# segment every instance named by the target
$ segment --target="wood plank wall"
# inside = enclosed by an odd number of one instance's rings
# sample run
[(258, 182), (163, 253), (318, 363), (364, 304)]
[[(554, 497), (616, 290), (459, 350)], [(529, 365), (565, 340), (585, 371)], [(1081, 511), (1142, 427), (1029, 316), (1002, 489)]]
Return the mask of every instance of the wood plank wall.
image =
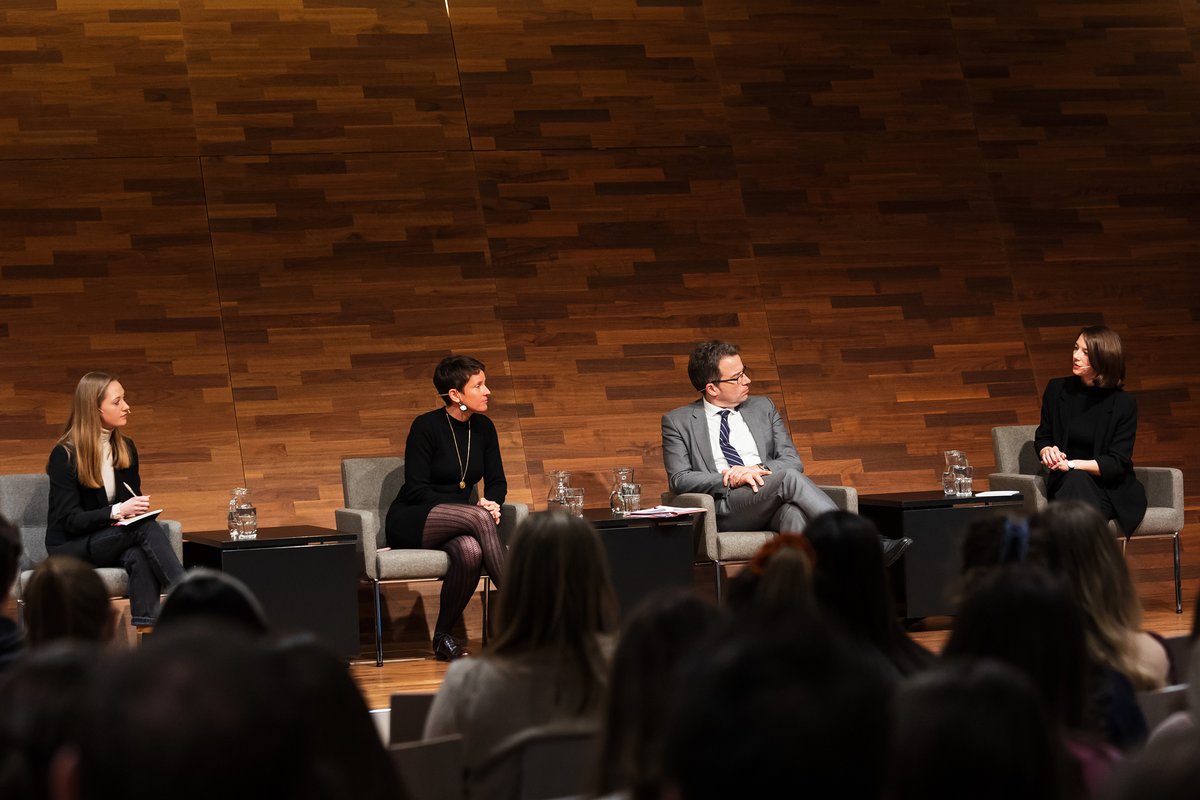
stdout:
[(429, 373), (445, 353), (468, 352), (486, 361), (514, 499), (544, 503), (547, 470), (567, 468), (602, 506), (611, 466), (635, 465), (648, 495), (663, 489), (658, 417), (693, 398), (684, 369), (693, 342), (715, 336), (741, 342), (757, 388), (782, 405), (810, 474), (875, 492), (936, 487), (945, 447), (965, 448), (981, 473), (990, 471), (990, 426), (1035, 421), (1042, 386), (1065, 371), (1077, 327), (1103, 320), (1127, 337), (1131, 387), (1142, 403), (1137, 460), (1186, 470), (1190, 524), (1200, 521), (1200, 144), (1200, 7), (1195, 0), (885, 0), (413, 0), (9, 0), (0, 5), (0, 455), (4, 472), (41, 471), (79, 375), (92, 368), (119, 373), (135, 406), (131, 425), (155, 499), (192, 530), (220, 526), (229, 488), (247, 483), (257, 495), (262, 523), (329, 523), (340, 501), (339, 458), (401, 452), (410, 419), (436, 404)]

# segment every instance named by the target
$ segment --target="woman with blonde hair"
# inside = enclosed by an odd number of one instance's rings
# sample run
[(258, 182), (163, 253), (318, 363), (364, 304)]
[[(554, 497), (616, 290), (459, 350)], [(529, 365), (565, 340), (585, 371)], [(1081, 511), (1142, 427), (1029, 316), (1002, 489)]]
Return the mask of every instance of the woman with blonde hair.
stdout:
[(1102, 514), (1083, 502), (1053, 502), (1030, 520), (1030, 560), (1041, 564), (1064, 579), (1087, 617), (1086, 642), (1089, 655), (1093, 660), (1122, 674), (1139, 690), (1158, 689), (1167, 684), (1171, 666), (1165, 646), (1151, 634), (1141, 629), (1142, 609), (1126, 565), (1107, 521)]
[(49, 554), (72, 555), (97, 567), (124, 567), (128, 573), (132, 625), (144, 626), (153, 624), (158, 608), (160, 593), (183, 576), (183, 568), (170, 545), (165, 530), (152, 518), (119, 524), (149, 511), (149, 496), (142, 494), (137, 450), (132, 440), (121, 433), (131, 412), (122, 385), (113, 375), (92, 371), (81, 378), (75, 390), (72, 410), (63, 432), (52, 451), (46, 468), (50, 481), (46, 543)]
[(604, 547), (590, 523), (561, 511), (532, 514), (514, 534), (506, 564), (506, 582), (500, 589), (496, 619), (497, 632), (482, 656), (453, 661), (429, 712), (424, 732), (425, 739), (452, 734), (464, 736), (464, 761), (473, 781), (503, 785), (503, 778), (490, 769), (489, 758), (503, 750), (504, 743), (525, 730), (553, 723), (596, 723), (604, 697), (615, 622), (615, 603)]

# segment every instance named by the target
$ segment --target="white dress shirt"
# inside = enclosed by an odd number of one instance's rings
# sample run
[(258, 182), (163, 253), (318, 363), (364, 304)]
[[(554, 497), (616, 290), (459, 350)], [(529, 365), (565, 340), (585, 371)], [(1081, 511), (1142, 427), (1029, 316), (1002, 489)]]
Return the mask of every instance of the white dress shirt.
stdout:
[[(756, 466), (762, 462), (755, 440), (740, 412), (735, 409), (731, 409), (728, 418), (730, 433), (730, 443), (741, 457), (745, 465)], [(709, 403), (706, 398), (703, 403), (707, 421), (711, 448), (717, 471), (723, 472), (730, 467), (719, 446), (719, 438), (721, 418), (720, 412), (726, 410)]]

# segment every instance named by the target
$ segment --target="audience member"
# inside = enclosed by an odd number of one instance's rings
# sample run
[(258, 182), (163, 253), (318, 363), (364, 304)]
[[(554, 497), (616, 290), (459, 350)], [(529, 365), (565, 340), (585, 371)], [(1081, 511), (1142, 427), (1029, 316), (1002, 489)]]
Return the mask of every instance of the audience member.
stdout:
[[(0, 599), (8, 598), (18, 575), (20, 560), (23, 548), (19, 529), (0, 515)], [(24, 647), (24, 635), (15, 621), (0, 613), (0, 675), (4, 672), (20, 654)]]
[(0, 797), (40, 800), (50, 797), (48, 778), (53, 757), (61, 747), (78, 744), (79, 711), (102, 653), (94, 643), (78, 640), (62, 640), (42, 646), (19, 659), (0, 679)]
[(1048, 719), (1036, 691), (1025, 676), (1001, 662), (985, 660), (955, 662), (913, 676), (903, 683), (894, 702), (894, 724), (891, 752), (890, 797), (894, 800), (956, 800), (967, 797), (977, 800), (1067, 800), (1082, 797), (1082, 787), (1056, 728)]
[(971, 590), (977, 581), (997, 567), (1024, 563), (1028, 557), (1030, 536), (1028, 520), (1022, 517), (993, 516), (971, 522), (963, 541), (963, 572), (960, 587), (960, 598)]
[(664, 728), (675, 692), (679, 665), (718, 623), (720, 616), (717, 607), (690, 591), (677, 589), (663, 591), (649, 597), (636, 608), (625, 623), (614, 656), (599, 759), (597, 795), (621, 792), (634, 800), (655, 797), (661, 781)]
[(942, 657), (950, 662), (966, 659), (994, 659), (1015, 667), (1029, 679), (1037, 691), (1051, 720), (1057, 726), (1082, 773), (1084, 783), (1090, 793), (1103, 784), (1119, 759), (1119, 753), (1102, 739), (1101, 726), (1096, 720), (1099, 712), (1089, 706), (1089, 681), (1092, 676), (1084, 643), (1082, 611), (1056, 580), (1037, 567), (1002, 568), (983, 578), (962, 605)]
[(259, 800), (266, 797), (293, 798), (317, 797), (310, 753), (305, 749), (300, 715), (294, 696), (289, 692), (281, 658), (237, 628), (207, 621), (156, 634), (133, 651), (118, 654), (102, 666), (85, 706), (78, 749), (59, 758), (52, 776), (58, 800), (160, 800)]
[(840, 510), (820, 515), (804, 533), (815, 552), (813, 584), (818, 607), (854, 639), (875, 649), (886, 658), (899, 676), (911, 674), (933, 662), (933, 655), (910, 638), (898, 623), (876, 527), (868, 518)]
[(1162, 746), (1167, 742), (1182, 738), (1192, 738), (1200, 740), (1200, 643), (1191, 643), (1187, 677), (1187, 708), (1170, 715), (1151, 732), (1146, 747), (1149, 748)]
[(56, 639), (72, 638), (101, 643), (111, 641), (115, 630), (116, 618), (106, 587), (93, 566), (73, 556), (51, 555), (35, 568), (24, 591), (26, 629), (30, 646), (36, 648)]
[(298, 708), (305, 749), (311, 757), (317, 797), (327, 800), (395, 800), (400, 790), (396, 773), (360, 692), (343, 661), (308, 634), (284, 639), (275, 649), (282, 657), (285, 682)]
[(816, 602), (813, 593), (812, 568), (813, 550), (810, 542), (802, 534), (782, 533), (765, 542), (750, 561), (729, 582), (727, 593), (728, 606), (736, 614), (777, 621), (812, 618), (816, 613)]
[(607, 680), (608, 659), (615, 622), (615, 606), (605, 551), (597, 534), (587, 521), (562, 512), (533, 513), (514, 534), (506, 566), (506, 583), (500, 588), (496, 614), (497, 632), (483, 657), (462, 659), (452, 663), (430, 709), (424, 732), (425, 739), (456, 733), (464, 736), (464, 759), (472, 786), (485, 797), (500, 791), (492, 781), (504, 781), (485, 764), (509, 738), (531, 728), (557, 722), (597, 719)]
[(1194, 736), (1173, 740), (1161, 747), (1148, 748), (1119, 771), (1102, 796), (1104, 800), (1177, 800), (1200, 797), (1200, 737)]
[(810, 621), (781, 626), (739, 621), (692, 657), (681, 680), (676, 706), (668, 723), (664, 762), (665, 792), (682, 800), (774, 797), (784, 793), (808, 797), (837, 797), (844, 800), (881, 798), (884, 787), (889, 731), (889, 679), (873, 658), (824, 625)]
[(1166, 685), (1170, 676), (1169, 655), (1162, 639), (1140, 629), (1142, 609), (1123, 557), (1106, 520), (1097, 510), (1081, 502), (1064, 501), (1051, 504), (1030, 520), (1030, 557), (1064, 579), (1087, 617), (1086, 640), (1089, 653), (1093, 660), (1125, 675), (1138, 690), (1156, 689)]
[(188, 571), (182, 579), (168, 592), (156, 623), (156, 631), (170, 630), (182, 623), (202, 618), (223, 621), (240, 627), (252, 635), (266, 635), (268, 631), (266, 615), (259, 602), (252, 592), (242, 581), (224, 572), (203, 568), (195, 568)]

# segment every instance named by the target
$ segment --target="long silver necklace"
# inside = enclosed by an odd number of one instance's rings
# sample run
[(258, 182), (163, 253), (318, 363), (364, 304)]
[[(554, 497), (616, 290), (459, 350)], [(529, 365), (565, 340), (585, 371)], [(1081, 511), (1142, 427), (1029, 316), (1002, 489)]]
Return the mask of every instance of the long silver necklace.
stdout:
[(458, 449), (456, 436), (449, 413), (447, 411), (446, 416), (451, 432), (454, 445), (454, 450), (460, 469), (460, 480), (457, 486), (461, 489), (466, 488), (465, 478), (470, 454), (472, 428), (469, 417), (467, 421), (468, 425), (468, 442), (466, 454), (466, 465), (464, 465), (464, 460)]

